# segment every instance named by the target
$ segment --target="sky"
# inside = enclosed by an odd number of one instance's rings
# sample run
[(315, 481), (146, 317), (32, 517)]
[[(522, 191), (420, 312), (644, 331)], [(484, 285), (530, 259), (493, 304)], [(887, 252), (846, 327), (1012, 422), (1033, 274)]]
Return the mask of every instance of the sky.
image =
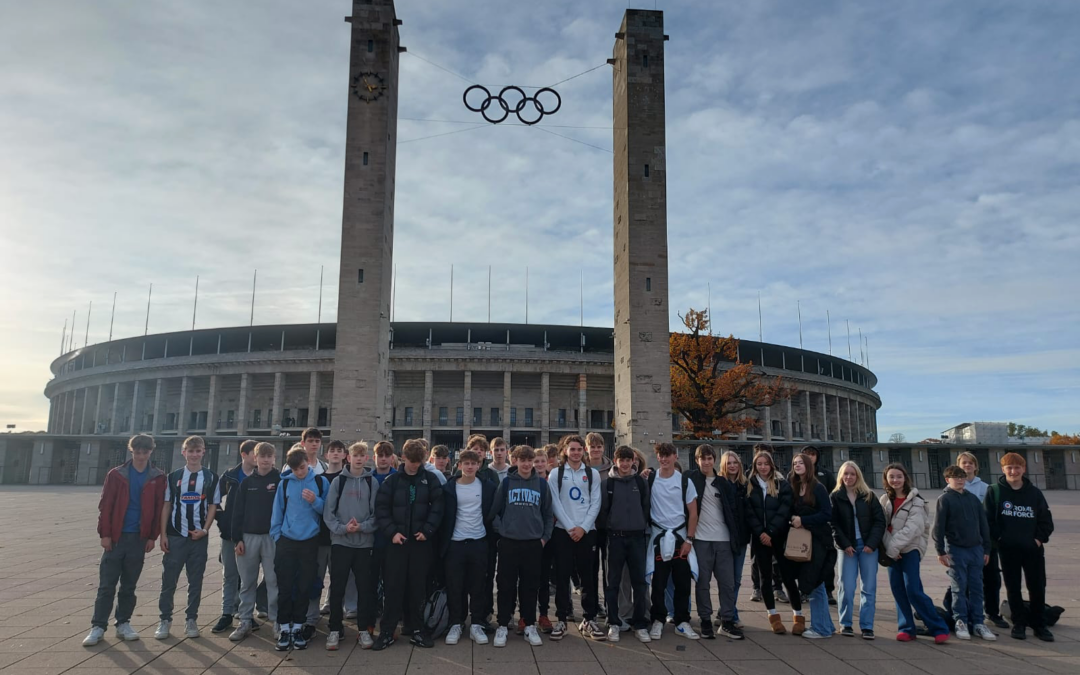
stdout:
[[(759, 293), (764, 340), (789, 345), (804, 347), (826, 353), (842, 354), (850, 353), (878, 375), (880, 439), (898, 432), (915, 441), (966, 421), (1014, 421), (1063, 432), (1080, 432), (1080, 84), (1080, 4), (1069, 1), (892, 2), (656, 1), (665, 14), (670, 307), (673, 328), (687, 309), (711, 306), (717, 331), (757, 340)], [(107, 341), (115, 292), (114, 337), (190, 329), (196, 277), (200, 278), (196, 327), (242, 325), (249, 320), (253, 272), (258, 269), (255, 323), (315, 322), (323, 271), (322, 320), (335, 319), (348, 77), (349, 0), (268, 0), (260, 3), (0, 0), (0, 423), (44, 429), (48, 410), (43, 391), (74, 311), (75, 345)], [(492, 268), (491, 320), (524, 322), (527, 273), (529, 322), (613, 325), (611, 70), (606, 64), (627, 3), (607, 1), (398, 0), (401, 43), (395, 242), (396, 320), (449, 320), (450, 268), (454, 266), (454, 321), (486, 321), (488, 268)], [(563, 108), (535, 127), (484, 124), (461, 103), (469, 83), (542, 86), (582, 74), (558, 86)]]

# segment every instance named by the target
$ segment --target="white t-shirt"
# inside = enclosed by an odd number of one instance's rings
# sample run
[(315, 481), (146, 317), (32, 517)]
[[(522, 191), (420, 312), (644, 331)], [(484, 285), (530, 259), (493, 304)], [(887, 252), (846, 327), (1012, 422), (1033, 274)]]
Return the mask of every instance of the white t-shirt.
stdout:
[(701, 500), (701, 511), (699, 515), (695, 539), (703, 541), (716, 542), (730, 542), (730, 533), (726, 523), (717, 490), (710, 483), (715, 479), (707, 476)]
[(480, 479), (474, 479), (470, 484), (464, 484), (459, 481), (455, 483), (458, 507), (452, 539), (454, 541), (460, 541), (468, 539), (481, 539), (487, 536), (483, 521), (482, 502), (482, 487)]
[[(682, 500), (682, 474), (677, 470), (668, 478), (664, 478), (657, 472), (651, 490), (651, 520), (660, 527), (668, 530), (678, 527), (686, 522)], [(689, 504), (695, 501), (697, 497), (696, 489), (693, 483), (688, 480), (685, 503)]]
[(494, 465), (488, 465), (497, 473), (500, 483), (505, 480), (510, 467), (509, 463), (501, 469), (496, 468)]

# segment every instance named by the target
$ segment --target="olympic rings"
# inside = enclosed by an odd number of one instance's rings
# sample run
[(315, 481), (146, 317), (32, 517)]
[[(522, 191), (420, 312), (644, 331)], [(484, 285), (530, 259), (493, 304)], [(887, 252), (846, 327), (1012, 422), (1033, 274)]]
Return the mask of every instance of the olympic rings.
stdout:
[[(463, 93), (463, 104), (471, 111), (480, 113), (487, 122), (495, 124), (505, 121), (512, 112), (522, 124), (533, 125), (541, 121), (545, 115), (555, 114), (561, 107), (561, 97), (555, 90), (547, 87), (537, 90), (533, 96), (527, 96), (521, 87), (511, 85), (503, 87), (497, 96), (493, 96), (487, 88), (482, 85), (472, 85)], [(469, 103), (468, 96), (474, 90), (481, 90), (486, 97), (476, 106)], [(555, 98), (554, 107), (550, 109), (541, 102), (540, 96), (545, 93), (551, 93)], [(530, 104), (535, 114), (522, 115)], [(493, 103), (497, 103), (499, 109), (494, 109), (494, 113), (489, 116)], [(511, 93), (509, 100), (504, 94)]]

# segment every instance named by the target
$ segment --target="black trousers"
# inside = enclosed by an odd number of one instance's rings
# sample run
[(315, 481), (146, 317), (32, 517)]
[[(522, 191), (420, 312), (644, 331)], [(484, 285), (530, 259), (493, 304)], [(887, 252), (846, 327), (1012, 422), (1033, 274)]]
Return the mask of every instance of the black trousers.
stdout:
[(551, 544), (555, 546), (554, 552), (556, 572), (556, 615), (560, 621), (567, 621), (573, 614), (573, 608), (570, 587), (571, 573), (576, 572), (580, 582), (582, 610), (585, 620), (592, 620), (597, 616), (598, 602), (598, 585), (595, 564), (596, 530), (588, 532), (578, 541), (574, 542), (566, 530), (556, 527), (553, 531)]
[[(999, 549), (1001, 567), (1014, 626), (1038, 628), (1045, 628), (1045, 590), (1046, 582), (1044, 549), (1040, 547), (1025, 548), (1003, 547)], [(1021, 573), (1026, 583), (1030, 604), (1028, 608), (1024, 606), (1021, 588)]]
[(676, 625), (690, 621), (690, 600), (692, 575), (688, 558), (678, 556), (678, 550), (668, 562), (662, 560), (655, 545), (654, 568), (651, 584), (651, 620), (663, 623), (667, 619), (668, 612), (665, 600), (665, 595), (669, 577), (674, 582), (674, 621)]
[(540, 563), (542, 556), (541, 540), (517, 540), (501, 538), (499, 544), (497, 579), (498, 585), (498, 614), (497, 621), (500, 626), (509, 626), (513, 616), (515, 600), (520, 608), (520, 616), (526, 626), (531, 626), (536, 622), (537, 588), (540, 582)]
[(489, 552), (487, 538), (449, 542), (444, 564), (449, 620), (450, 625), (466, 625), (466, 615), (469, 614), (470, 623), (482, 623), (486, 616), (484, 612), (486, 568)]
[(498, 544), (500, 537), (495, 534), (491, 534), (489, 540), (487, 574), (484, 582), (483, 609), (483, 615), (485, 619), (494, 614), (495, 608), (495, 602), (494, 589), (499, 548)]
[(299, 541), (291, 539), (282, 535), (276, 543), (274, 566), (278, 584), (278, 611), (277, 622), (283, 626), (290, 623), (301, 625), (306, 622), (308, 605), (317, 571), (318, 536), (305, 540)]
[(785, 564), (787, 561), (783, 557), (783, 549), (784, 543), (773, 539), (773, 546), (766, 546), (758, 540), (752, 541), (753, 562), (762, 580), (760, 589), (765, 606), (770, 610), (775, 609), (775, 602), (773, 584), (763, 583), (773, 572), (774, 565), (779, 567), (780, 571), (779, 576), (787, 592), (792, 609), (797, 611), (801, 609), (801, 598), (800, 591), (795, 580), (795, 569)]
[(384, 609), (381, 624), (381, 632), (393, 632), (399, 622), (403, 620), (403, 635), (409, 634), (422, 628), (422, 609), (427, 595), (429, 572), (433, 556), (432, 541), (418, 541), (414, 538), (409, 538), (402, 544), (389, 544), (386, 548), (386, 554), (383, 571), (384, 589)]
[(606, 589), (608, 585), (608, 573), (609, 563), (607, 555), (607, 547), (608, 533), (607, 529), (596, 528), (596, 539), (594, 559), (594, 568), (599, 572), (599, 579), (598, 608), (604, 608), (606, 612), (605, 602), (606, 594)]
[[(777, 561), (773, 558), (773, 562), (769, 572), (768, 577), (771, 581), (771, 587), (776, 590), (781, 590), (783, 587), (782, 575)], [(753, 588), (756, 590), (761, 590), (759, 569), (756, 563), (756, 547), (751, 545), (751, 577)]]
[(371, 577), (375, 552), (374, 548), (356, 548), (340, 545), (332, 545), (330, 559), (330, 579), (329, 602), (330, 606), (329, 631), (343, 631), (343, 603), (351, 572), (358, 584), (358, 600), (357, 625), (364, 631), (375, 622), (375, 597), (373, 593), (362, 592), (359, 586), (360, 581)]
[(555, 548), (553, 544), (549, 541), (544, 547), (541, 560), (541, 577), (537, 592), (538, 610), (539, 616), (544, 617), (548, 615), (550, 608), (551, 585), (555, 580), (554, 552)]
[(619, 596), (624, 564), (628, 569), (632, 591), (633, 609), (632, 628), (636, 630), (649, 628), (647, 613), (649, 609), (649, 587), (645, 579), (645, 559), (647, 548), (647, 534), (642, 533), (628, 536), (607, 536), (608, 579), (605, 595), (609, 625), (618, 625), (620, 620), (619, 609)]

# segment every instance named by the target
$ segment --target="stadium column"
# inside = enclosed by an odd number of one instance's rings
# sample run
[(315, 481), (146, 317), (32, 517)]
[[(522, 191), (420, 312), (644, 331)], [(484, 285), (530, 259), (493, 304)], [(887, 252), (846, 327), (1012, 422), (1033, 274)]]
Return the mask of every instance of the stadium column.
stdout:
[(772, 442), (771, 417), (771, 406), (766, 406), (763, 411), (763, 418), (762, 437), (765, 442)]
[(464, 427), (462, 433), (462, 447), (465, 447), (471, 430), (472, 416), (472, 376), (471, 371), (464, 371), (463, 401), (463, 421)]
[(842, 424), (841, 424), (840, 401), (839, 396), (834, 395), (833, 399), (835, 403), (834, 434), (836, 442), (841, 442), (844, 440)]
[(78, 433), (83, 434), (87, 433), (86, 431), (87, 417), (88, 400), (90, 388), (83, 388), (83, 399), (82, 403)]
[(73, 434), (78, 433), (75, 426), (76, 422), (77, 396), (79, 390), (74, 390), (70, 392), (71, 400), (68, 425), (68, 433)]
[(820, 395), (820, 408), (822, 424), (821, 433), (821, 440), (825, 441), (829, 441), (829, 428), (828, 415), (827, 396), (823, 391)]
[(132, 392), (132, 396), (130, 408), (130, 417), (127, 430), (128, 434), (133, 434), (137, 428), (137, 419), (140, 395), (141, 393), (140, 380), (136, 379), (133, 384)]
[(511, 399), (512, 375), (510, 371), (504, 372), (502, 414), (503, 436), (508, 446), (510, 445), (511, 429), (510, 408), (511, 410)]
[(151, 433), (154, 436), (159, 436), (162, 429), (163, 401), (165, 390), (165, 380), (159, 377), (156, 382), (155, 395), (153, 411), (153, 419)]
[(187, 375), (181, 378), (181, 387), (177, 425), (177, 435), (181, 437), (185, 437), (189, 415), (191, 390), (190, 379)]
[(865, 442), (865, 434), (862, 417), (862, 406), (860, 402), (854, 401), (855, 411), (856, 436), (855, 437), (859, 443)]
[(308, 413), (307, 426), (312, 427), (317, 426), (318, 417), (319, 387), (319, 374), (317, 370), (310, 373), (309, 382)]
[(118, 429), (118, 407), (120, 395), (120, 383), (115, 383), (113, 390), (113, 395), (112, 399), (108, 434), (118, 434), (122, 432)]
[(67, 397), (67, 393), (65, 392), (57, 395), (57, 408), (55, 426), (55, 433), (62, 434), (64, 433), (64, 425), (66, 405)]
[(541, 419), (541, 430), (540, 445), (547, 445), (550, 441), (550, 373), (544, 371), (541, 375), (541, 407), (540, 411)]
[(242, 373), (240, 381), (240, 390), (239, 390), (236, 427), (237, 431), (237, 436), (243, 436), (247, 434), (247, 417), (249, 378), (248, 373)]
[(270, 426), (278, 425), (282, 425), (281, 419), (283, 402), (285, 379), (284, 373), (278, 372), (274, 374), (274, 384)]
[(785, 414), (784, 418), (785, 432), (784, 437), (786, 441), (792, 441), (794, 437), (793, 428), (792, 404), (790, 398), (785, 400)]
[(586, 435), (588, 426), (587, 415), (587, 376), (584, 374), (579, 374), (578, 379), (578, 434), (583, 437)]
[(205, 433), (209, 436), (215, 435), (217, 428), (217, 374), (212, 374), (209, 378), (209, 388), (207, 406), (207, 416)]
[(847, 426), (847, 439), (849, 443), (855, 441), (855, 429), (852, 423), (851, 398), (844, 398)]
[(801, 393), (800, 419), (801, 433), (803, 440), (809, 442), (812, 438), (810, 392), (804, 389)]
[(430, 442), (432, 433), (432, 416), (433, 394), (433, 371), (427, 370), (425, 373), (424, 393), (422, 418), (423, 432), (423, 437)]
[(99, 427), (102, 411), (102, 402), (104, 394), (104, 385), (99, 385), (97, 388), (97, 393), (95, 401), (95, 408), (92, 423), (92, 428), (91, 433), (95, 434), (99, 433)]

